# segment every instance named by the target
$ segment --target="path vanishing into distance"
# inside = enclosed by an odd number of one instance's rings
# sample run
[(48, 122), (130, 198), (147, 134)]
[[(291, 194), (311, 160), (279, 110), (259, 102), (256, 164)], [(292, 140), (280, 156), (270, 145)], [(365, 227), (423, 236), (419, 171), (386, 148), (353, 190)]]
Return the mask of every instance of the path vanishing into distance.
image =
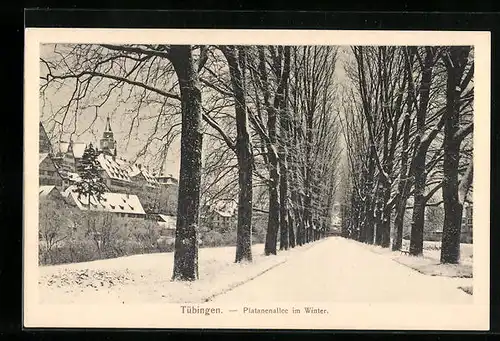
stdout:
[(473, 303), (473, 297), (458, 289), (464, 279), (425, 275), (396, 262), (385, 256), (371, 251), (358, 242), (338, 237), (331, 237), (318, 242), (309, 249), (254, 279), (224, 294), (213, 298), (212, 302), (230, 303), (239, 302), (322, 302), (405, 303), (415, 303), (456, 304)]
[(406, 303), (460, 304), (473, 303), (473, 296), (467, 294), (457, 287), (472, 285), (472, 278), (455, 278), (424, 275), (391, 259), (390, 255), (376, 252), (372, 246), (339, 237), (329, 237), (303, 246), (280, 252), (275, 256), (263, 256), (264, 244), (253, 245), (254, 262), (250, 264), (234, 263), (234, 247), (206, 248), (200, 249), (199, 259), (200, 279), (193, 282), (171, 281), (173, 252), (167, 253), (146, 254), (80, 263), (39, 267), (39, 294), (42, 303), (61, 304), (84, 304), (189, 303), (214, 302), (228, 303), (251, 302), (299, 302)]

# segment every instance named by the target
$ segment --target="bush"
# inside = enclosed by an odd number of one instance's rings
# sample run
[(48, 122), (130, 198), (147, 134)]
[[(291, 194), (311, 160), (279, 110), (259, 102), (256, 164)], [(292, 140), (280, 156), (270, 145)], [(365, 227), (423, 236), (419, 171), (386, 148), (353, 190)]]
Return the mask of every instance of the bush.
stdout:
[(39, 264), (44, 265), (49, 265), (80, 262), (119, 257), (128, 255), (159, 252), (172, 252), (174, 243), (160, 240), (160, 227), (156, 222), (147, 220), (128, 218), (121, 218), (107, 213), (93, 212), (83, 212), (67, 207), (61, 207), (57, 204), (49, 201), (40, 203), (39, 248)]
[(202, 245), (205, 247), (215, 247), (224, 246), (228, 245), (228, 243), (225, 239), (222, 233), (219, 232), (215, 230), (212, 230), (208, 231), (201, 237), (202, 241)]
[(252, 240), (253, 244), (264, 243), (267, 229), (268, 218), (268, 214), (258, 213), (254, 213), (253, 215), (252, 228)]
[[(173, 251), (175, 239), (170, 230), (166, 231), (168, 235), (163, 234), (160, 225), (156, 222), (147, 220), (128, 218), (120, 218), (109, 213), (91, 212), (83, 212), (71, 207), (63, 207), (58, 203), (49, 200), (40, 202), (39, 249), (39, 264), (46, 265), (81, 262), (138, 254)], [(199, 231), (200, 247), (211, 247), (236, 246), (236, 226), (232, 226), (228, 231), (222, 231), (201, 226)], [(253, 218), (252, 233), (253, 244), (264, 243), (267, 225), (267, 215), (257, 214)]]

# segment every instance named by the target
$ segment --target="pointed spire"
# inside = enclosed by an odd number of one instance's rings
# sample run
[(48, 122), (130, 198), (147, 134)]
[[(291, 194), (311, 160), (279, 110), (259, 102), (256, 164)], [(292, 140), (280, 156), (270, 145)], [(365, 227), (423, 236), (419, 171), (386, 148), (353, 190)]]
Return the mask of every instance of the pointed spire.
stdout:
[(107, 119), (105, 130), (107, 132), (112, 132), (110, 122), (110, 118), (108, 114)]

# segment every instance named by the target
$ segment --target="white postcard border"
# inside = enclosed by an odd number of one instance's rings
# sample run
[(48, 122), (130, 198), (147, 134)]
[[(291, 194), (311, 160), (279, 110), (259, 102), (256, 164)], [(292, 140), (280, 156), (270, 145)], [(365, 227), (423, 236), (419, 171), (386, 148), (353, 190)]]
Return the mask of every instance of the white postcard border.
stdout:
[[(56, 28), (27, 28), (25, 32), (25, 54), (24, 209), (24, 327), (56, 327), (187, 328), (343, 329), (485, 330), (489, 329), (489, 296), (490, 160), (490, 33), (465, 31), (335, 31), (313, 30), (216, 30), (194, 29), (90, 29)], [(375, 304), (311, 302), (311, 305), (328, 309), (328, 315), (244, 315), (240, 312), (206, 316), (182, 314), (178, 304), (130, 305), (42, 305), (38, 303), (38, 162), (39, 72), (39, 48), (41, 43), (131, 43), (212, 44), (266, 45), (270, 44), (293, 45), (473, 45), (475, 57), (474, 167), (474, 248), (473, 252), (474, 268), (474, 303), (465, 305)], [(307, 306), (305, 302), (274, 303), (269, 301), (267, 307), (278, 307)], [(230, 306), (216, 305), (222, 309), (241, 308), (244, 304)], [(209, 303), (200, 306), (215, 306)]]

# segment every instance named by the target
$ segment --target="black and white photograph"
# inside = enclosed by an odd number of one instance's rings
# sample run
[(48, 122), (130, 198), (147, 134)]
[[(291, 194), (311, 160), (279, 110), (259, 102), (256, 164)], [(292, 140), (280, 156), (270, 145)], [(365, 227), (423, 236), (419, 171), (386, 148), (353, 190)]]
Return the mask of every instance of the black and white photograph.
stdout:
[(426, 32), (258, 31), (192, 30), (108, 30), (34, 29), (27, 33), (25, 119), (25, 323), (35, 326), (87, 327), (298, 328), (488, 329), (489, 305), (489, 34), (482, 32)]

